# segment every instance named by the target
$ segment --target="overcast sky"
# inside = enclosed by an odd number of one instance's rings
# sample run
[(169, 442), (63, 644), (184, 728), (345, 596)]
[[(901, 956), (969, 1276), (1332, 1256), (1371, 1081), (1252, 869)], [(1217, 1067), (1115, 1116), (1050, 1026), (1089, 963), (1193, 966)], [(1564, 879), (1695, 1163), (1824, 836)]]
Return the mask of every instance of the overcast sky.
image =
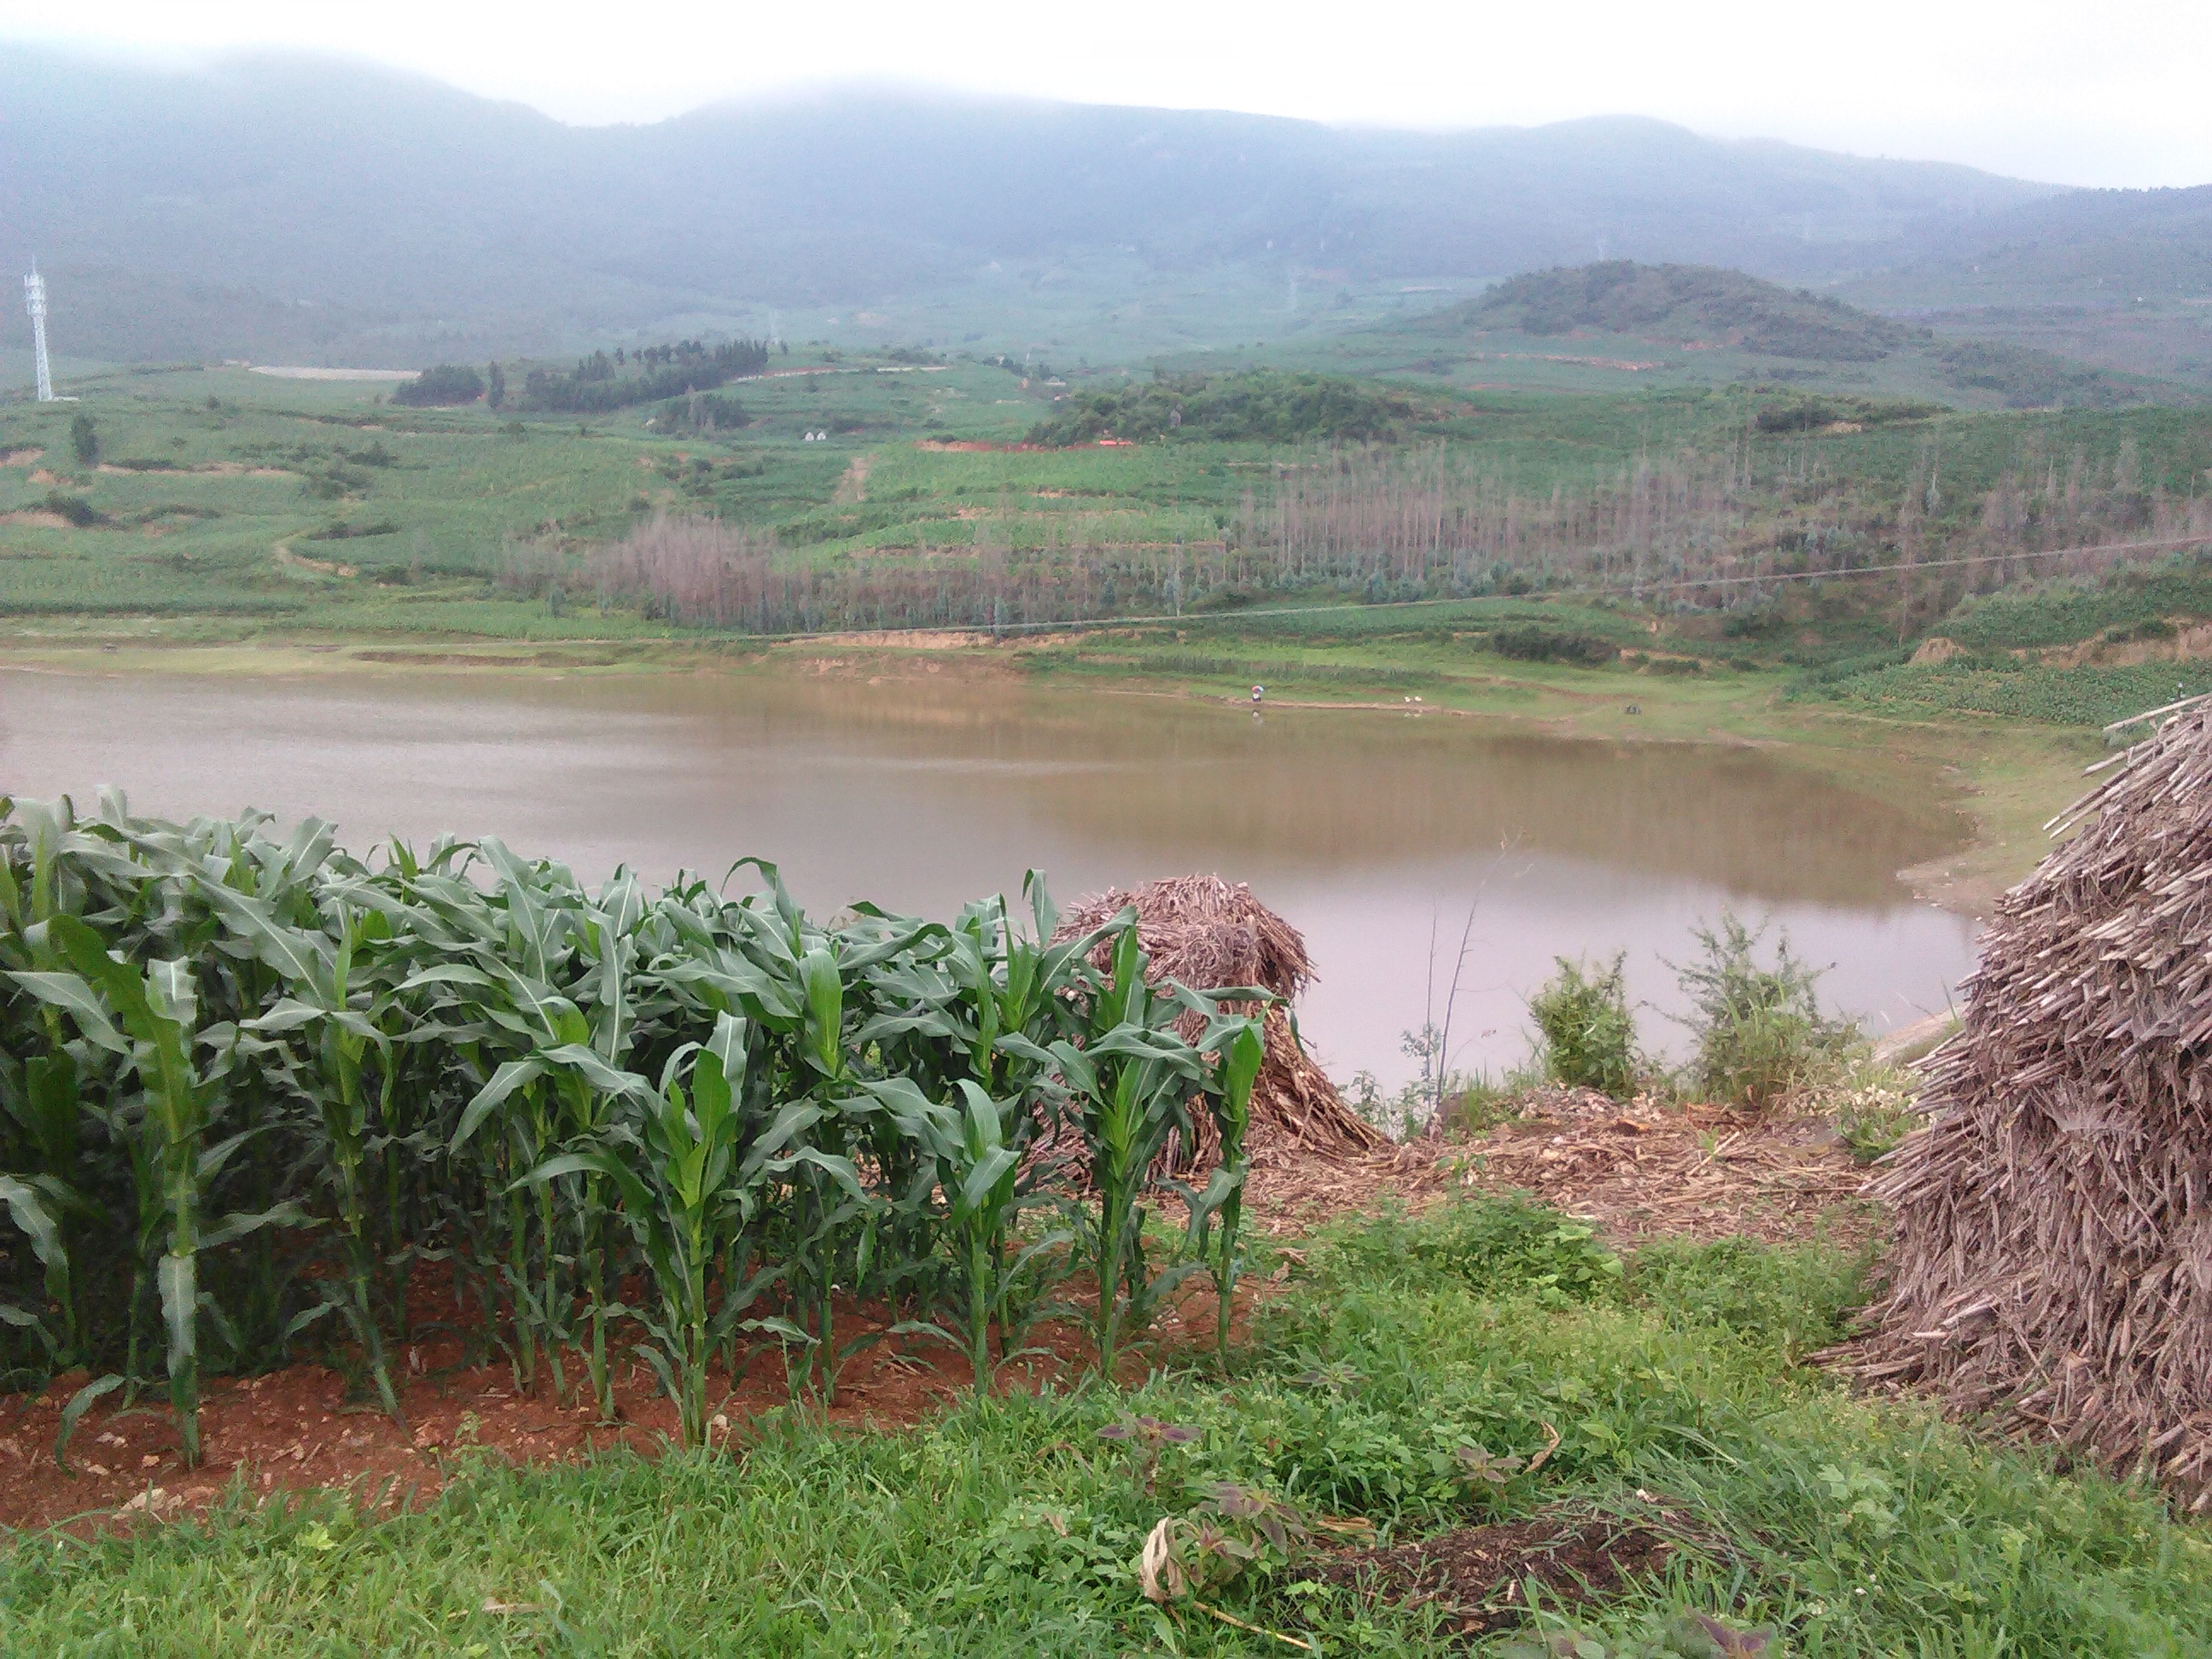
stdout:
[(0, 0), (0, 40), (35, 37), (178, 54), (280, 46), (361, 54), (580, 122), (655, 119), (717, 98), (848, 78), (895, 79), (1081, 100), (1225, 108), (1336, 120), (1442, 127), (1535, 123), (1599, 113), (1656, 114), (1718, 136), (1768, 136), (1851, 152), (1958, 161), (2015, 175), (2082, 185), (2189, 185), (2212, 182), (2212, 0), (1875, 0), (1792, 7), (1760, 0), (1585, 0), (1533, 3), (1181, 0), (814, 3), (489, 4), (465, 1), (106, 0), (94, 11)]

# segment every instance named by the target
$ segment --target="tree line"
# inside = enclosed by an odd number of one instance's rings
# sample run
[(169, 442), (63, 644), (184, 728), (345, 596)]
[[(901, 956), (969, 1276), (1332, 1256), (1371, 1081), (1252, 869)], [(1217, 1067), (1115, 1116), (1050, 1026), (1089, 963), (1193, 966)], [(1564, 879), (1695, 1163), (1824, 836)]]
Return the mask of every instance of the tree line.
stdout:
[(2019, 580), (2096, 573), (2124, 555), (2065, 550), (2212, 535), (2212, 501), (2149, 485), (2131, 440), (2108, 457), (2024, 457), (1987, 488), (1954, 499), (1932, 444), (1887, 485), (1834, 477), (1810, 447), (1755, 477), (1747, 446), (1716, 456), (1648, 459), (1595, 471), (1587, 487), (1532, 491), (1498, 474), (1476, 453), (1363, 447), (1334, 452), (1246, 492), (1215, 538), (1177, 543), (1101, 541), (1048, 521), (1042, 545), (1011, 546), (988, 520), (968, 548), (872, 550), (821, 563), (791, 560), (769, 529), (662, 513), (580, 556), (550, 548), (510, 549), (506, 580), (523, 591), (590, 592), (602, 605), (635, 605), (679, 624), (762, 634), (922, 627), (1006, 628), (1218, 609), (1281, 595), (1329, 595), (1372, 602), (1595, 590), (1670, 610), (1750, 611), (1794, 581), (1863, 574), (1895, 605), (1900, 630)]

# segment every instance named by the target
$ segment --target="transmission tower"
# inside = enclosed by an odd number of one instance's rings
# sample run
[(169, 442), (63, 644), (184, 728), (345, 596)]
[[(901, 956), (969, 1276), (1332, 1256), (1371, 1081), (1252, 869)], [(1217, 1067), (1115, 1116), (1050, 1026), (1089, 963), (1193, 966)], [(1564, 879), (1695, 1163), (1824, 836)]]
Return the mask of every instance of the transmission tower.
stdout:
[(46, 330), (47, 306), (44, 278), (36, 272), (34, 264), (33, 273), (24, 278), (27, 309), (33, 322), (37, 401), (43, 402), (57, 401), (52, 387)]

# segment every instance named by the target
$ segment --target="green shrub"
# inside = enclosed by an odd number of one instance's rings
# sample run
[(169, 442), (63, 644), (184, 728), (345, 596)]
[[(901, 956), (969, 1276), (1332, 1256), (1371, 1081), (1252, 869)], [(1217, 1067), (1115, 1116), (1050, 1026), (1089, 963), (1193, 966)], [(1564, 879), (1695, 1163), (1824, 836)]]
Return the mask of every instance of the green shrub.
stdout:
[(1545, 662), (1559, 662), (1584, 666), (1595, 666), (1617, 659), (1619, 650), (1611, 641), (1587, 634), (1562, 632), (1536, 626), (1500, 629), (1488, 635), (1489, 648), (1495, 653), (1510, 659)]
[(94, 507), (84, 497), (54, 490), (48, 493), (42, 504), (46, 510), (60, 517), (75, 528), (88, 528), (99, 526), (112, 522), (108, 516)]
[(1325, 1283), (1357, 1281), (1458, 1286), (1486, 1299), (1530, 1295), (1545, 1305), (1557, 1307), (1609, 1301), (1616, 1297), (1623, 1265), (1595, 1237), (1595, 1227), (1522, 1195), (1484, 1195), (1455, 1200), (1416, 1218), (1393, 1204), (1374, 1217), (1361, 1218), (1324, 1238), (1314, 1266)]
[(1626, 998), (1623, 952), (1603, 971), (1586, 972), (1583, 963), (1555, 957), (1559, 972), (1528, 1000), (1541, 1037), (1546, 1074), (1551, 1080), (1571, 1086), (1593, 1088), (1620, 1099), (1633, 1093), (1638, 1071), (1634, 1019)]
[(1761, 966), (1756, 953), (1765, 929), (1753, 933), (1733, 913), (1723, 913), (1718, 930), (1700, 927), (1695, 933), (1703, 952), (1701, 959), (1675, 969), (1695, 1012), (1685, 1020), (1698, 1041), (1691, 1068), (1693, 1085), (1711, 1101), (1762, 1110), (1835, 1074), (1857, 1033), (1855, 1024), (1829, 1020), (1820, 1012), (1816, 992), (1817, 973), (1792, 954), (1786, 933), (1778, 941), (1772, 966)]

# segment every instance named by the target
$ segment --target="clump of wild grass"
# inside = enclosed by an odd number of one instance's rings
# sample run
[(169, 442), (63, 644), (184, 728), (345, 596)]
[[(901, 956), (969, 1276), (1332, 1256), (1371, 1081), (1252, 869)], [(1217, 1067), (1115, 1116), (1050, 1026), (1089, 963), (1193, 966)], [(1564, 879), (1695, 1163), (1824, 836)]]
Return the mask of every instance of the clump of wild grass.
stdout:
[(1694, 930), (1702, 955), (1686, 965), (1673, 963), (1693, 1012), (1682, 1018), (1697, 1039), (1688, 1079), (1706, 1099), (1759, 1112), (1843, 1078), (1852, 1054), (1863, 1045), (1856, 1024), (1822, 1014), (1817, 995), (1818, 972), (1793, 953), (1785, 931), (1777, 940), (1771, 963), (1759, 960), (1765, 927), (1753, 931), (1731, 913), (1724, 912), (1717, 927)]
[(1516, 1066), (1503, 1073), (1451, 1071), (1439, 1083), (1426, 1078), (1413, 1079), (1387, 1094), (1371, 1071), (1361, 1070), (1348, 1082), (1337, 1085), (1341, 1097), (1352, 1111), (1395, 1140), (1407, 1140), (1431, 1130), (1449, 1136), (1478, 1135), (1516, 1115), (1528, 1091), (1544, 1080), (1540, 1071)]
[(1927, 1120), (1918, 1101), (1920, 1079), (1910, 1068), (1874, 1059), (1870, 1054), (1848, 1068), (1846, 1075), (1826, 1099), (1838, 1133), (1858, 1162), (1869, 1164), (1894, 1148), (1905, 1137)]
[(1528, 999), (1528, 1007), (1538, 1028), (1544, 1073), (1550, 1081), (1572, 1087), (1591, 1088), (1619, 1099), (1633, 1094), (1639, 1070), (1634, 1018), (1626, 994), (1623, 952), (1602, 969), (1556, 957), (1558, 973)]

